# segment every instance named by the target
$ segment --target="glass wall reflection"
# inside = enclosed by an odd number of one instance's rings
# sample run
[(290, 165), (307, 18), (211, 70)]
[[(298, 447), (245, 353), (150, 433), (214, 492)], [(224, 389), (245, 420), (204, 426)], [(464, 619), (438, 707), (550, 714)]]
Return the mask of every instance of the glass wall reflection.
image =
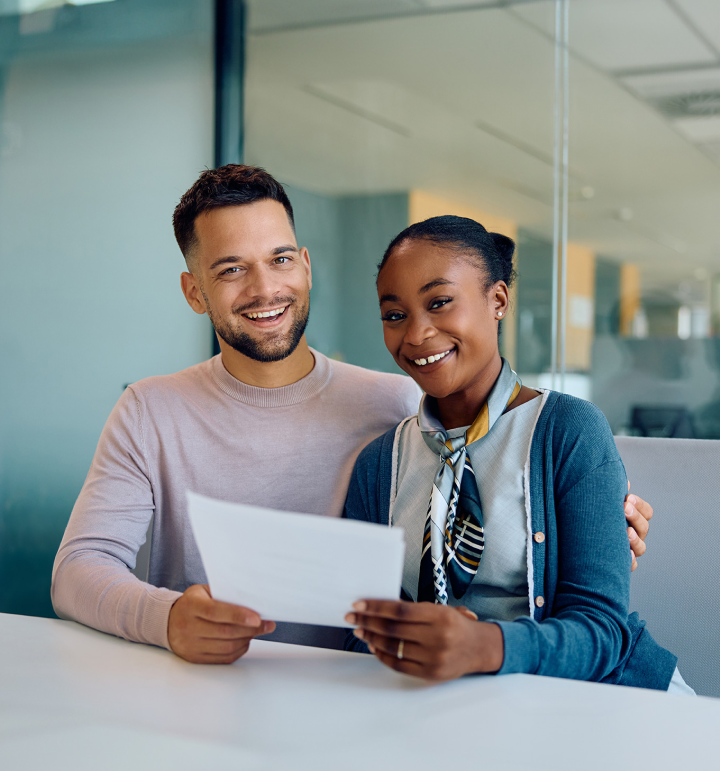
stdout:
[[(466, 4), (341, 1), (296, 4), (285, 0), (251, 0), (247, 79), (247, 162), (264, 165), (289, 185), (298, 213), (298, 235), (309, 246), (317, 277), (309, 338), (322, 351), (361, 365), (383, 369), (395, 367), (383, 347), (373, 287), (374, 265), (391, 237), (410, 222), (440, 213), (465, 214), (517, 239), (518, 280), (502, 339), (504, 352), (529, 385), (561, 386), (552, 376), (553, 150), (555, 1)], [(715, 223), (720, 206), (720, 5), (699, 0), (638, 0), (578, 0), (570, 3), (570, 114), (569, 229), (566, 272), (564, 390), (599, 404), (616, 433), (656, 436), (720, 437), (720, 362), (716, 335), (720, 329), (720, 236)]]
[[(265, 166), (287, 184), (296, 209), (299, 239), (309, 247), (315, 271), (313, 306), (308, 334), (311, 345), (356, 364), (390, 371), (396, 367), (384, 347), (374, 284), (375, 267), (391, 238), (410, 223), (443, 213), (474, 217), (490, 229), (527, 242), (526, 260), (528, 275), (543, 274), (545, 251), (530, 246), (538, 240), (532, 233), (552, 233), (554, 77), (554, 44), (511, 8), (473, 3), (471, 8), (443, 12), (440, 6), (420, 8), (418, 4), (358, 2), (346, 5), (340, 2), (299, 4), (278, 1), (250, 3), (246, 93), (246, 162)], [(518, 302), (504, 325), (503, 344), (506, 355), (516, 366), (520, 355), (534, 368), (548, 365), (544, 352), (518, 352)], [(550, 298), (527, 287), (523, 276), (517, 292), (525, 293), (537, 320), (549, 317)], [(548, 329), (537, 327), (540, 348), (548, 348)]]

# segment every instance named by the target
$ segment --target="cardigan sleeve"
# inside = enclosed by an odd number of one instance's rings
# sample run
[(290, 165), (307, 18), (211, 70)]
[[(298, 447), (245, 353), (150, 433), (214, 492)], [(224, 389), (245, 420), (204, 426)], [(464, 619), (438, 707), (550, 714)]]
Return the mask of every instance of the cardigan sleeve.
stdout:
[(623, 506), (627, 485), (625, 470), (605, 418), (592, 404), (566, 399), (558, 405), (544, 445), (544, 460), (540, 465), (544, 487), (540, 491), (537, 477), (534, 491), (531, 482), (531, 502), (536, 505), (541, 494), (546, 516), (545, 588), (535, 586), (536, 597), (544, 591), (551, 594), (549, 613), (541, 620), (523, 618), (510, 622), (499, 622), (504, 638), (505, 656), (500, 673), (520, 672), (592, 681), (604, 680), (629, 656), (633, 641), (628, 622), (628, 614), (631, 560)]
[[(389, 517), (389, 506), (392, 466), (392, 449), (396, 428), (372, 441), (360, 454), (352, 473), (343, 513), (344, 518), (387, 525)], [(361, 653), (369, 653), (368, 645), (353, 635), (352, 630), (348, 630), (344, 644), (345, 650)]]

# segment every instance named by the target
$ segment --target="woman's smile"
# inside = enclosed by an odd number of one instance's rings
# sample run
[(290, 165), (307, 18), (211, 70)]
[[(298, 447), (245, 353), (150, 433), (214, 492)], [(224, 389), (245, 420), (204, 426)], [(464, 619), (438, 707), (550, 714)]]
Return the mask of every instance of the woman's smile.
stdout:
[[(422, 374), (433, 372), (455, 352), (455, 348), (453, 347), (438, 353), (406, 355), (418, 369), (422, 369)], [(438, 367), (434, 366), (436, 363)]]

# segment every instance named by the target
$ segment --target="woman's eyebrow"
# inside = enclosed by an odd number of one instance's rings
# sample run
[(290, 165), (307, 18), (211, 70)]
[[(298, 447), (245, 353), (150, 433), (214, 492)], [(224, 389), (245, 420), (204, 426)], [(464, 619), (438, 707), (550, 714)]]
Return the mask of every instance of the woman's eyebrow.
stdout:
[(398, 302), (399, 300), (398, 296), (391, 294), (386, 294), (380, 297), (379, 304), (381, 305), (385, 302)]
[(454, 285), (454, 282), (443, 278), (437, 278), (427, 283), (421, 287), (418, 293), (421, 294), (425, 293), (438, 286), (445, 285)]

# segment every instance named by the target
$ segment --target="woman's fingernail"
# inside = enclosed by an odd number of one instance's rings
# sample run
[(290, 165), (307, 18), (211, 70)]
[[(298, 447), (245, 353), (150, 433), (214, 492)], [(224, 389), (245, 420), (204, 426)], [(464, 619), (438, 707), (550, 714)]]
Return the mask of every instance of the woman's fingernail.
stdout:
[(630, 503), (626, 504), (625, 509), (626, 516), (629, 516), (633, 514), (635, 510), (633, 506)]
[(356, 618), (357, 620), (356, 614), (352, 613), (348, 613), (345, 617), (345, 621), (353, 626), (356, 622)]
[(352, 633), (359, 639), (364, 639), (364, 634), (362, 629), (357, 629)]
[(636, 496), (632, 495), (629, 495), (627, 501), (632, 504), (636, 504), (637, 503), (637, 499)]
[(628, 536), (630, 541), (633, 541), (637, 538), (637, 534), (635, 530), (631, 527), (629, 528), (628, 529)]
[(354, 603), (352, 607), (356, 610), (361, 612), (366, 610), (367, 608), (367, 603), (364, 601), (359, 601), (355, 603)]

